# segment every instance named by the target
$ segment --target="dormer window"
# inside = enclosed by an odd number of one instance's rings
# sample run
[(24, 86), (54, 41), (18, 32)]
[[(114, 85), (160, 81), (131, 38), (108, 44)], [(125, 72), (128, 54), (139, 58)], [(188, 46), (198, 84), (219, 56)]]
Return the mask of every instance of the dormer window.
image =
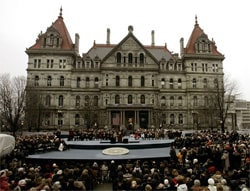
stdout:
[(208, 40), (207, 35), (203, 34), (202, 34), (200, 38), (199, 38), (195, 44), (195, 48), (197, 53), (211, 53), (211, 45), (209, 39)]

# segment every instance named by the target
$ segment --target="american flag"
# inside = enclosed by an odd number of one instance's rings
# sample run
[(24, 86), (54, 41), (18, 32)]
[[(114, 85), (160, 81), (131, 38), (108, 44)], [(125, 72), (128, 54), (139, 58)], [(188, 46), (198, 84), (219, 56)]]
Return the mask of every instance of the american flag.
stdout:
[(115, 125), (120, 125), (120, 114), (118, 113), (113, 113), (112, 116), (112, 124)]

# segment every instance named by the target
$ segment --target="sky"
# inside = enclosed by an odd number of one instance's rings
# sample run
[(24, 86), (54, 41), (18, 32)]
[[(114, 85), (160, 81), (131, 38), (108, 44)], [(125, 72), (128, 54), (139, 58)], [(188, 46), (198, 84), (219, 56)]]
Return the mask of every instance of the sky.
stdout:
[(13, 76), (26, 76), (28, 57), (25, 50), (33, 45), (39, 33), (44, 31), (58, 18), (62, 6), (62, 16), (74, 43), (75, 33), (80, 34), (80, 53), (85, 53), (92, 47), (94, 40), (98, 43), (102, 44), (106, 43), (107, 29), (110, 28), (110, 38), (111, 44), (117, 44), (128, 34), (128, 26), (132, 25), (134, 29), (133, 33), (140, 42), (145, 45), (151, 45), (151, 31), (155, 30), (155, 45), (165, 46), (165, 42), (169, 50), (175, 53), (180, 53), (180, 39), (184, 37), (184, 46), (187, 42), (195, 25), (195, 17), (196, 15), (200, 26), (208, 36), (210, 40), (214, 39), (218, 49), (225, 57), (223, 63), (225, 75), (237, 86), (237, 93), (240, 94), (238, 98), (250, 101), (250, 87), (247, 82), (250, 82), (250, 61), (248, 60), (250, 40), (249, 36), (250, 32), (249, 22), (250, 14), (248, 0), (211, 0), (207, 1), (201, 0), (44, 0), (40, 1), (36, 0), (0, 0), (0, 74), (7, 73)]

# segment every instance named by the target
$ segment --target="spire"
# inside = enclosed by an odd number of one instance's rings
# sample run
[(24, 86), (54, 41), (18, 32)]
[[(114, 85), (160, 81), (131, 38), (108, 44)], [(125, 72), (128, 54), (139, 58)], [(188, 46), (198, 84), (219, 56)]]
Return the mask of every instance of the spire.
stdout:
[(197, 14), (196, 16), (195, 14), (195, 26), (198, 26)]
[(62, 15), (62, 8), (61, 6), (60, 11), (59, 18), (63, 18)]

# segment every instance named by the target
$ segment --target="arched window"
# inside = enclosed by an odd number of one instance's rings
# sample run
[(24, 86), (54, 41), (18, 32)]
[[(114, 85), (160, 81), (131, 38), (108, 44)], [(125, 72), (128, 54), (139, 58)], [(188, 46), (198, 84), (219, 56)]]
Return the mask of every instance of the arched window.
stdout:
[(140, 64), (143, 64), (144, 62), (144, 55), (145, 54), (141, 53), (140, 52), (139, 59)]
[(203, 87), (205, 88), (209, 87), (208, 86), (207, 87), (208, 83), (206, 78), (204, 78), (203, 81)]
[(96, 77), (94, 83), (95, 88), (98, 88), (99, 84), (99, 80), (98, 77)]
[(121, 59), (122, 57), (120, 52), (119, 51), (116, 55), (116, 59), (117, 63), (121, 63)]
[(143, 76), (141, 76), (141, 87), (145, 87), (145, 77)]
[(94, 105), (93, 103), (94, 106), (98, 106), (98, 96), (94, 96)]
[(175, 124), (175, 118), (174, 114), (170, 114), (170, 123), (171, 125)]
[(194, 96), (193, 99), (193, 106), (198, 106), (198, 101), (197, 96)]
[(81, 88), (80, 87), (81, 78), (79, 77), (77, 77), (76, 86), (77, 88)]
[(178, 88), (181, 89), (182, 87), (182, 81), (179, 77), (178, 82)]
[(141, 104), (145, 104), (145, 95), (141, 95), (141, 96), (140, 100)]
[(162, 96), (161, 99), (161, 106), (165, 106), (166, 104), (166, 100), (165, 96)]
[(133, 56), (132, 53), (129, 53), (128, 56), (128, 63), (132, 64), (133, 60)]
[(116, 77), (115, 83), (116, 87), (119, 87), (120, 85), (120, 78), (121, 77), (117, 76)]
[(193, 78), (192, 81), (192, 87), (195, 88), (196, 88), (196, 78)]
[(79, 114), (75, 114), (75, 125), (80, 125), (80, 115)]
[(50, 87), (52, 83), (51, 84), (52, 80), (52, 78), (53, 77), (49, 76), (47, 78), (47, 86), (49, 86)]
[(50, 45), (53, 45), (54, 43), (54, 35), (52, 34), (50, 34)]
[(178, 116), (178, 122), (179, 124), (183, 124), (183, 116), (184, 115), (180, 114)]
[(172, 78), (170, 78), (169, 83), (170, 88), (173, 89), (174, 87), (174, 82)]
[(174, 106), (174, 96), (171, 96), (170, 99), (170, 106)]
[(63, 105), (63, 103), (64, 99), (62, 95), (60, 95), (58, 101), (58, 106), (62, 107)]
[(132, 76), (129, 76), (128, 79), (128, 87), (132, 87)]
[(39, 86), (39, 76), (35, 76), (35, 81), (34, 85), (37, 86)]
[(85, 80), (86, 85), (85, 83), (86, 87), (88, 87), (90, 86), (90, 81), (89, 77), (86, 77), (86, 82)]
[(132, 99), (132, 95), (129, 95), (128, 98), (128, 104), (132, 104), (133, 103)]
[(115, 104), (120, 104), (120, 96), (119, 95), (115, 95)]
[(64, 76), (60, 76), (60, 86), (63, 87), (64, 85)]
[(51, 96), (49, 95), (46, 96), (45, 104), (46, 106), (50, 106), (51, 104)]
[(76, 96), (76, 104), (75, 102), (76, 107), (79, 107), (80, 105), (80, 96)]

